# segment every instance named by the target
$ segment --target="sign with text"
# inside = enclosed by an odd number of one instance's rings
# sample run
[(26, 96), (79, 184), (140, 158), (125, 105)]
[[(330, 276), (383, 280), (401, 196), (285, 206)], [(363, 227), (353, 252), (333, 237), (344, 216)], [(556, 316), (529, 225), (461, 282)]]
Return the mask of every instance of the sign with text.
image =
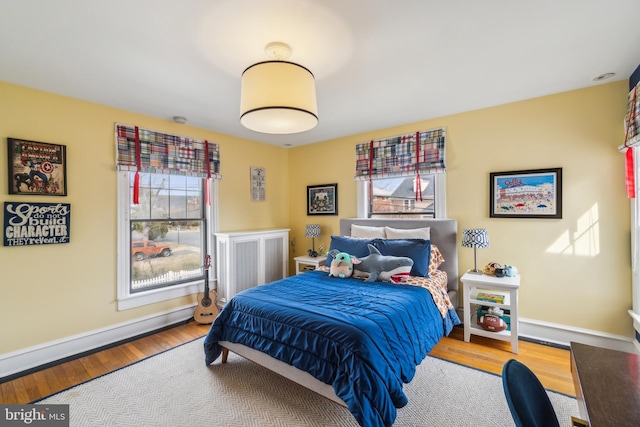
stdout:
[(58, 203), (36, 203), (4, 202), (4, 233), (3, 246), (19, 246), (53, 244), (70, 243), (70, 204)]
[(70, 408), (68, 404), (0, 404), (0, 426), (5, 426), (56, 427), (69, 427), (70, 423)]

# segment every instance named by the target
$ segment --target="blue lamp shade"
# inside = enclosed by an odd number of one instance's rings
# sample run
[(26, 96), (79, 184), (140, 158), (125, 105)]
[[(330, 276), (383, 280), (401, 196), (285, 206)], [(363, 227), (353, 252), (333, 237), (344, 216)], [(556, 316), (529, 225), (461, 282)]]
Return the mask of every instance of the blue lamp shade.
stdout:
[(470, 247), (474, 249), (474, 269), (469, 271), (469, 272), (477, 274), (483, 274), (477, 267), (477, 248), (489, 248), (489, 240), (487, 230), (482, 228), (473, 228), (471, 229), (463, 229), (463, 235), (462, 242), (461, 246), (466, 247)]

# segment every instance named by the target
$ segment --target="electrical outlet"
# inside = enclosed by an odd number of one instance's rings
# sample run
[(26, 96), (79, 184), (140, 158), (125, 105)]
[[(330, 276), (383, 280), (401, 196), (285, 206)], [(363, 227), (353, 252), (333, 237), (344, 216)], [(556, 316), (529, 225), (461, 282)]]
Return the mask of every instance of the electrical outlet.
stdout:
[(290, 238), (290, 244), (291, 246), (295, 246), (295, 238)]

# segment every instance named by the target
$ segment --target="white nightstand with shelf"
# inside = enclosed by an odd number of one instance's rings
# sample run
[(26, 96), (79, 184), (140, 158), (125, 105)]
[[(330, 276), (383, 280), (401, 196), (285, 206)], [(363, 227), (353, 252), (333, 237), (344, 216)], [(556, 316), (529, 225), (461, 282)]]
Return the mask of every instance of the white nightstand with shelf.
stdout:
[(309, 257), (311, 256), (299, 256), (294, 258), (296, 265), (296, 274), (301, 274), (314, 269), (326, 263), (327, 257), (325, 256)]
[[(511, 341), (512, 353), (518, 353), (518, 292), (520, 284), (520, 276), (499, 278), (482, 274), (475, 274), (467, 272), (462, 276), (461, 280), (463, 284), (464, 338), (464, 342), (469, 342), (472, 334), (505, 341)], [(506, 310), (510, 310), (510, 330), (495, 332), (486, 330), (476, 324), (476, 309), (479, 305), (491, 307), (499, 307)], [(505, 298), (503, 303), (499, 303), (475, 299), (480, 291), (486, 291), (492, 293), (503, 294)]]

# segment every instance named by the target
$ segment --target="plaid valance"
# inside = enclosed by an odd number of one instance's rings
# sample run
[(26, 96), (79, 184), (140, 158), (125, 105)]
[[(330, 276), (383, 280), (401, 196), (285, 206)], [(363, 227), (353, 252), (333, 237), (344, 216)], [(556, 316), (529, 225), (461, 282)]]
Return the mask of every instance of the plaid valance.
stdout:
[(421, 173), (439, 173), (447, 171), (444, 160), (445, 154), (445, 128), (441, 128), (382, 139), (356, 145), (356, 163), (355, 180), (363, 180), (401, 176), (419, 175)]
[(625, 140), (622, 149), (640, 144), (640, 82), (629, 92), (627, 108), (624, 121), (625, 131)]
[(179, 175), (217, 178), (221, 178), (220, 171), (220, 153), (218, 144), (198, 139), (158, 132), (152, 130), (116, 123), (115, 133), (116, 139), (116, 157), (117, 169), (121, 171), (131, 171), (149, 173)]
[(618, 147), (619, 151), (625, 152), (625, 182), (627, 193), (629, 198), (635, 198), (636, 189), (635, 186), (635, 170), (636, 166), (634, 160), (634, 154), (632, 148), (640, 146), (640, 81), (629, 91), (627, 108), (624, 120), (625, 135), (625, 139), (624, 143)]

